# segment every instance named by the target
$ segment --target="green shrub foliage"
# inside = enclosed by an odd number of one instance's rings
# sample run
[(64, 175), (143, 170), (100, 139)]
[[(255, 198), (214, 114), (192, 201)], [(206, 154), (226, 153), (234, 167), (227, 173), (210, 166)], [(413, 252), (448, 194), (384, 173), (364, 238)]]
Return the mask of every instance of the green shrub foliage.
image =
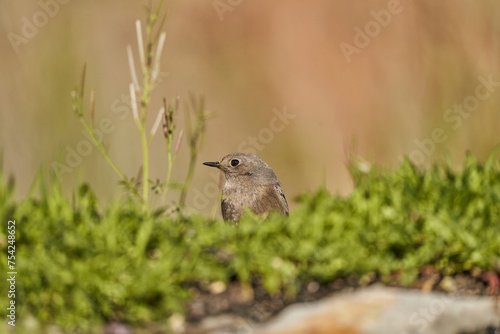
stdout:
[[(287, 217), (273, 214), (265, 219), (247, 214), (238, 226), (198, 216), (173, 219), (160, 214), (145, 216), (139, 205), (133, 201), (117, 200), (100, 209), (89, 185), (82, 185), (70, 201), (65, 198), (57, 184), (41, 186), (40, 196), (14, 201), (12, 183), (0, 175), (0, 247), (5, 258), (0, 263), (0, 270), (7, 273), (7, 220), (16, 219), (16, 268), (18, 273), (16, 299), (18, 320), (29, 314), (44, 324), (55, 324), (69, 331), (76, 329), (88, 330), (92, 326), (112, 320), (117, 320), (136, 325), (165, 321), (172, 313), (182, 313), (190, 297), (189, 283), (238, 280), (249, 284), (255, 278), (272, 294), (281, 290), (290, 295), (311, 280), (327, 283), (341, 277), (360, 277), (371, 272), (386, 283), (396, 278), (401, 285), (412, 284), (422, 266), (431, 264), (447, 276), (477, 267), (487, 271), (498, 265), (500, 258), (500, 173), (497, 156), (494, 152), (484, 165), (469, 155), (460, 171), (453, 171), (449, 166), (438, 166), (424, 172), (405, 160), (395, 171), (372, 168), (358, 168), (355, 162), (350, 167), (355, 186), (348, 198), (331, 194), (324, 189), (298, 197), (298, 207)], [(0, 307), (5, 310), (8, 298), (0, 298)], [(8, 293), (2, 284), (2, 297)]]

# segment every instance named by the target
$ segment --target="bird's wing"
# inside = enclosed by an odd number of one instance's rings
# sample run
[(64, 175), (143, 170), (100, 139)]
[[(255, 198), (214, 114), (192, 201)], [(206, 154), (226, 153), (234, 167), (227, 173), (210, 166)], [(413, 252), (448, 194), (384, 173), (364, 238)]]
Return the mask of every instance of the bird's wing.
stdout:
[(283, 214), (288, 214), (289, 211), (286, 199), (280, 186), (278, 185), (264, 187), (262, 197), (259, 197), (259, 200), (255, 201), (251, 209), (255, 214), (260, 214), (272, 211), (277, 211)]
[(288, 215), (289, 211), (289, 209), (286, 198), (282, 189), (280, 186), (281, 185), (275, 185), (275, 189), (278, 194), (280, 200), (284, 208), (284, 213)]

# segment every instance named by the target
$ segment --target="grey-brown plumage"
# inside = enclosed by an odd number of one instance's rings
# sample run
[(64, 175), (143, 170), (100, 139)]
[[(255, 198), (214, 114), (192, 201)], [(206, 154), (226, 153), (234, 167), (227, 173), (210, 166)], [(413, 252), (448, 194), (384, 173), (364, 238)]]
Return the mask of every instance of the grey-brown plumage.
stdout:
[(223, 171), (226, 179), (226, 183), (223, 189), (223, 195), (221, 205), (223, 220), (237, 222), (247, 207), (251, 209), (255, 214), (261, 214), (273, 211), (279, 212), (287, 215), (289, 211), (287, 202), (279, 181), (272, 168), (259, 158), (254, 155), (246, 153), (231, 153), (218, 162), (206, 162), (202, 164), (218, 168)]

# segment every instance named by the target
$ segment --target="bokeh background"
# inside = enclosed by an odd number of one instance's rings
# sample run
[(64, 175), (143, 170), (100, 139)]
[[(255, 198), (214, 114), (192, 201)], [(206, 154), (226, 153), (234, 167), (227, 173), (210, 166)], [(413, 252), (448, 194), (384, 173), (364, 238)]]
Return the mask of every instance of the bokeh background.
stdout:
[[(447, 158), (456, 165), (463, 161), (466, 150), (483, 160), (499, 142), (500, 86), (496, 86), (474, 111), (452, 123), (445, 120), (445, 115), (458, 116), (447, 111), (474, 95), (481, 78), (500, 83), (500, 2), (493, 0), (473, 1), (312, 1), (189, 1), (171, 0), (166, 2), (168, 17), (164, 28), (167, 38), (161, 63), (161, 80), (153, 97), (151, 125), (164, 95), (169, 99), (177, 95), (186, 98), (189, 91), (205, 96), (207, 108), (213, 116), (208, 123), (204, 144), (188, 201), (194, 211), (209, 215), (216, 197), (212, 188), (218, 176), (200, 162), (218, 160), (227, 153), (240, 150), (254, 151), (274, 168), (293, 207), (293, 196), (325, 185), (330, 191), (347, 194), (352, 186), (346, 166), (348, 157), (354, 154), (376, 164), (390, 168), (398, 164), (403, 156), (413, 154), (415, 162), (424, 167)], [(136, 175), (141, 163), (139, 136), (126, 103), (130, 79), (125, 46), (132, 45), (137, 60), (135, 20), (145, 18), (144, 6), (150, 2), (137, 0), (37, 1), (2, 0), (0, 4), (0, 142), (6, 172), (15, 176), (18, 196), (25, 196), (39, 168), (50, 171), (54, 161), (64, 162), (69, 148), (74, 149), (86, 138), (71, 108), (70, 92), (78, 83), (83, 64), (87, 63), (87, 98), (91, 87), (96, 93), (97, 109), (96, 120), (109, 117), (116, 129), (103, 137), (112, 156), (130, 176)], [(69, 197), (79, 182), (90, 182), (104, 203), (120, 191), (114, 173), (95, 149), (76, 167), (63, 175), (62, 185)], [(151, 178), (164, 178), (167, 164), (163, 137), (159, 132), (151, 145)], [(187, 145), (183, 142), (173, 177), (181, 180), (186, 174), (188, 156)], [(366, 43), (347, 58), (341, 47), (357, 43)], [(434, 129), (441, 129), (441, 142), (428, 144)], [(291, 117), (281, 123), (274, 118), (286, 111)], [(367, 28), (372, 36), (367, 39), (356, 35)], [(26, 28), (35, 20), (40, 20), (37, 30)], [(178, 128), (182, 127), (184, 115), (177, 115)], [(395, 8), (397, 12), (388, 17), (381, 14)], [(382, 15), (384, 24), (376, 23), (375, 17)], [(206, 197), (206, 201), (198, 199), (194, 206), (195, 195)], [(23, 29), (31, 36), (23, 40)]]

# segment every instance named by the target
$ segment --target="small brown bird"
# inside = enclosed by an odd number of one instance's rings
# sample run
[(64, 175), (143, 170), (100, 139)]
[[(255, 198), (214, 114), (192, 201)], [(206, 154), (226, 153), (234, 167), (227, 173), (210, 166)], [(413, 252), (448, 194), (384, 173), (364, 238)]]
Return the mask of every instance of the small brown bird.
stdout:
[(272, 211), (276, 211), (288, 215), (289, 210), (287, 202), (279, 181), (272, 168), (259, 158), (254, 155), (246, 153), (232, 153), (222, 158), (220, 162), (205, 162), (204, 165), (217, 168), (224, 172), (226, 183), (223, 189), (223, 195), (221, 203), (222, 215), (224, 220), (229, 221), (238, 222), (246, 207), (248, 207), (256, 214), (262, 214)]

